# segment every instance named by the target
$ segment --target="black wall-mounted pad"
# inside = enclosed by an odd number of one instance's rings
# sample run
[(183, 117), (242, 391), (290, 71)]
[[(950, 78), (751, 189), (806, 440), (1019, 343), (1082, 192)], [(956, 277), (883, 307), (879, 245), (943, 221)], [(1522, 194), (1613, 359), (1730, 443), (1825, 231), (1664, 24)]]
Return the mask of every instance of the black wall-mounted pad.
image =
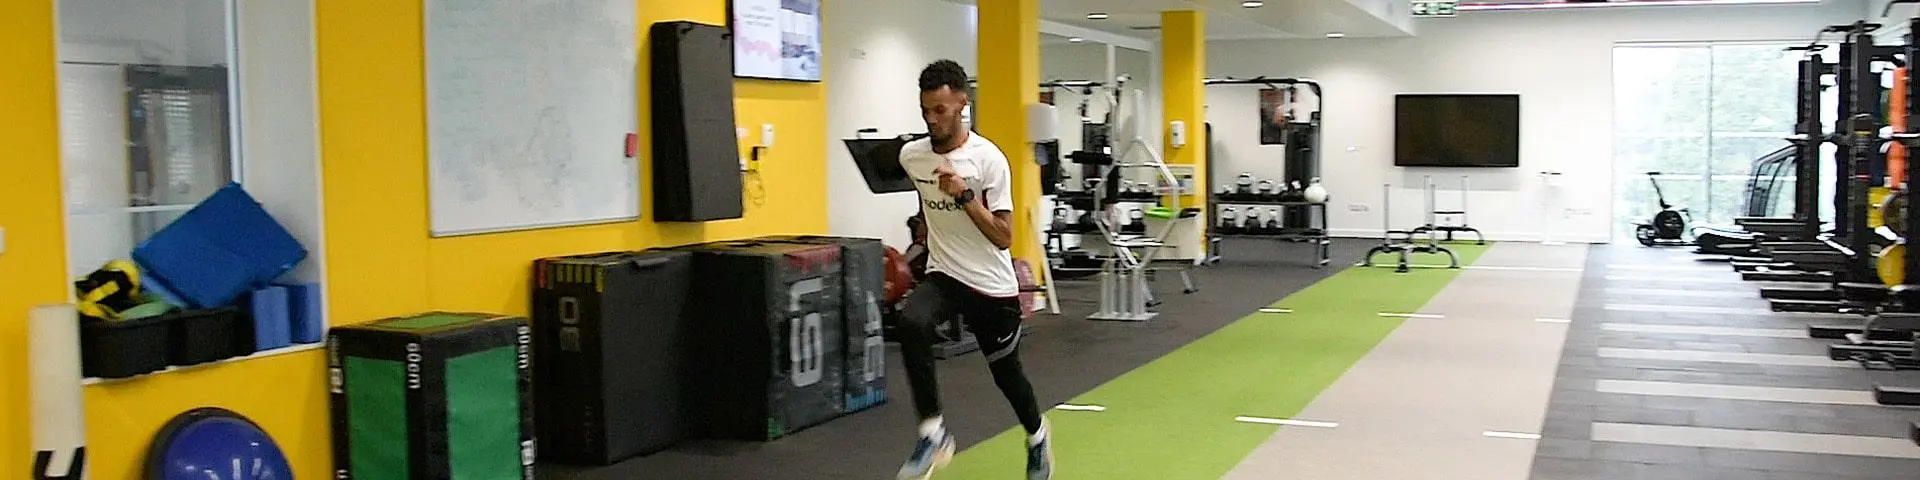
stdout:
[(690, 252), (645, 251), (592, 254), (536, 260), (533, 302), (537, 427), (545, 458), (573, 464), (604, 465), (665, 450), (685, 436), (688, 405), (681, 386), (692, 350), (685, 312), (692, 272)]
[(684, 21), (654, 23), (650, 30), (652, 96), (654, 213), (658, 221), (695, 222), (743, 217), (743, 198), (734, 112), (731, 33), (724, 27)]

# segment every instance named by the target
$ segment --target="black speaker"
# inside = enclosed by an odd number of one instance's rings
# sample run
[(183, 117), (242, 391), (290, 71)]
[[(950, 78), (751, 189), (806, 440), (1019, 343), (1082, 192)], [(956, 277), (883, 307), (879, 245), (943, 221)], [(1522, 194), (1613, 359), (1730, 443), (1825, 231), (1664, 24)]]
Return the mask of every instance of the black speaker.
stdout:
[(741, 177), (734, 116), (731, 33), (724, 27), (684, 21), (654, 23), (650, 30), (652, 98), (654, 215), (659, 222), (696, 222), (743, 217)]
[(535, 260), (533, 304), (537, 421), (542, 457), (572, 464), (603, 465), (667, 449), (686, 435), (686, 418), (690, 408), (683, 391), (691, 351), (684, 309), (690, 290), (692, 260), (689, 252), (649, 251), (601, 253)]

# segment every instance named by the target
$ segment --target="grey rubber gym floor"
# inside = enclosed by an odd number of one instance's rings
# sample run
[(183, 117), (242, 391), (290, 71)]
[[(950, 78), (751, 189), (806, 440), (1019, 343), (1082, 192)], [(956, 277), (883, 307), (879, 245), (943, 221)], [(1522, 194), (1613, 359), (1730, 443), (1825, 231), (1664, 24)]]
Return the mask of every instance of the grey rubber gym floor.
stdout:
[[(1093, 310), (1097, 292), (1090, 280), (1060, 282), (1062, 315), (1037, 314), (1030, 322), (1034, 329), (1023, 340), (1020, 354), (1043, 408), (1062, 402), (1162, 356), (1354, 263), (1377, 240), (1338, 239), (1332, 247), (1332, 266), (1310, 270), (1311, 245), (1256, 239), (1228, 239), (1223, 248), (1229, 257), (1218, 266), (1195, 268), (1193, 278), (1200, 292), (1180, 295), (1178, 279), (1168, 274), (1158, 279), (1154, 289), (1167, 303), (1160, 309), (1168, 313), (1146, 323), (1094, 322), (1083, 318)], [(686, 442), (671, 450), (598, 469), (542, 465), (542, 479), (889, 479), (910, 450), (916, 420), (897, 352), (889, 354), (890, 401), (883, 406), (826, 423), (773, 442)], [(964, 448), (1018, 424), (978, 354), (942, 361), (939, 372), (946, 419)]]
[(1808, 323), (1857, 324), (1856, 317), (1771, 314), (1753, 282), (1743, 282), (1723, 263), (1702, 263), (1682, 249), (1651, 249), (1630, 245), (1596, 246), (1591, 250), (1533, 467), (1532, 479), (1744, 479), (1920, 479), (1920, 449), (1906, 439), (1908, 422), (1920, 419), (1920, 410), (1875, 406), (1869, 392), (1875, 381), (1893, 384), (1920, 384), (1920, 372), (1869, 372), (1852, 363), (1825, 360), (1826, 341), (1806, 337)]

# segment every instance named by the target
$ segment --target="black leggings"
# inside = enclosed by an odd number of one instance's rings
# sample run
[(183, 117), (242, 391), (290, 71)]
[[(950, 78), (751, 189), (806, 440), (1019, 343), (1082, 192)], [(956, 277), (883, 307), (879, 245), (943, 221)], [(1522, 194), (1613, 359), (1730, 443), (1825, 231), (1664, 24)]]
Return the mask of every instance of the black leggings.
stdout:
[(936, 327), (957, 315), (964, 319), (968, 330), (976, 337), (996, 384), (1011, 404), (1027, 432), (1036, 433), (1041, 426), (1041, 413), (1029, 382), (1023, 371), (1017, 354), (1021, 320), (1020, 304), (1016, 297), (1001, 298), (986, 296), (942, 273), (932, 271), (904, 300), (904, 308), (897, 327), (904, 361), (918, 414), (924, 419), (940, 415), (941, 411), (933, 351)]

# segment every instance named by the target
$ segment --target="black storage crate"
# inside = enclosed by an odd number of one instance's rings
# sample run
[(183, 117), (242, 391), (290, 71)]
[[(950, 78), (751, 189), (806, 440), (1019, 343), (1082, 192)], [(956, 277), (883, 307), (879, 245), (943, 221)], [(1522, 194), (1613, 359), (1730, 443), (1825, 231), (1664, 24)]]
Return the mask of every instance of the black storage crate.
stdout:
[(687, 252), (653, 251), (592, 254), (536, 260), (532, 310), (535, 330), (537, 425), (547, 458), (566, 463), (604, 465), (666, 449), (685, 436), (687, 408), (683, 393), (685, 360), (691, 353), (684, 313), (688, 297), (692, 255)]
[(533, 480), (536, 451), (533, 419), (531, 326), (525, 318), (484, 314), (437, 312), (332, 328), (327, 336), (335, 480), (351, 480), (357, 478), (437, 480), (473, 478)]
[(839, 301), (841, 297), (840, 250), (838, 246), (747, 241), (735, 241), (680, 247), (694, 252), (694, 282), (688, 311), (694, 316), (694, 368), (699, 374), (688, 381), (699, 409), (693, 420), (704, 437), (770, 441), (842, 415), (844, 353)]
[(206, 310), (180, 310), (165, 316), (170, 317), (172, 338), (169, 354), (169, 364), (181, 366), (201, 364), (253, 353), (255, 345), (251, 318), (233, 306)]
[(845, 380), (843, 402), (846, 413), (859, 412), (883, 403), (887, 400), (885, 371), (886, 346), (884, 337), (882, 307), (885, 297), (884, 275), (886, 246), (878, 239), (849, 237), (815, 236), (772, 236), (759, 239), (774, 242), (836, 245), (841, 247), (841, 269), (843, 280), (841, 311), (844, 321), (846, 366), (843, 373)]
[(116, 321), (82, 316), (81, 321), (81, 350), (83, 375), (87, 377), (108, 378), (125, 378), (158, 371), (167, 367), (170, 355), (174, 317), (162, 316)]

